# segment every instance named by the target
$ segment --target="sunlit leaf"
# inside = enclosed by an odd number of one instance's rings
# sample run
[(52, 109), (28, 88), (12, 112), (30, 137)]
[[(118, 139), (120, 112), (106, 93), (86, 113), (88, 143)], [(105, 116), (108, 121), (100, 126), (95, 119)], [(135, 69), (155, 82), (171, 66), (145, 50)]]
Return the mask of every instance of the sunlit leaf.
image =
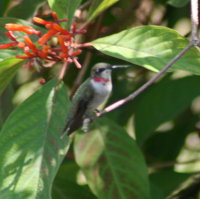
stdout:
[(62, 84), (57, 91), (56, 97), (54, 97), (56, 81), (54, 80), (45, 85), (17, 108), (10, 116), (7, 120), (0, 133), (1, 138), (0, 141), (0, 148), (1, 152), (0, 157), (0, 166), (1, 170), (0, 175), (0, 194), (2, 198), (7, 199), (47, 199), (51, 198), (51, 188), (53, 180), (60, 164), (69, 146), (69, 141), (66, 136), (63, 140), (60, 136), (65, 121), (68, 101), (66, 95), (66, 89)]
[(1, 0), (0, 3), (0, 17), (4, 16), (5, 15), (11, 1), (12, 0)]
[(149, 199), (149, 187), (147, 175), (147, 171), (143, 157), (134, 140), (120, 127), (116, 124), (110, 120), (102, 119), (98, 119), (95, 124), (95, 129), (90, 132), (86, 134), (80, 134), (76, 136), (75, 143), (75, 154), (76, 160), (79, 165), (85, 174), (90, 187), (99, 199), (127, 198), (126, 199)]
[(11, 6), (13, 7), (8, 11), (7, 16), (14, 17), (18, 18), (25, 19), (33, 17), (33, 16), (39, 7), (43, 5), (44, 4), (46, 0), (36, 0), (32, 1), (28, 0), (21, 0), (19, 4), (15, 6)]
[(186, 5), (188, 2), (189, 4), (189, 0), (168, 0), (168, 2), (167, 3), (175, 7), (182, 7)]
[[(134, 64), (140, 65), (150, 70), (154, 71), (158, 71), (164, 67), (168, 62), (185, 48), (188, 44), (188, 40), (180, 35), (175, 31), (171, 29), (165, 27), (157, 26), (139, 26), (141, 27), (132, 28), (113, 35), (98, 39), (92, 42), (93, 46), (98, 50), (108, 55), (130, 62)], [(174, 64), (170, 70), (175, 70), (179, 69), (188, 71), (200, 75), (200, 53), (196, 48), (192, 48), (180, 59)]]
[(74, 14), (76, 10), (80, 4), (82, 0), (48, 0), (49, 5), (53, 11), (57, 12), (58, 15), (60, 19), (66, 19), (67, 17), (68, 21), (68, 28), (69, 28), (72, 22), (74, 15)]
[(0, 61), (0, 95), (2, 92), (6, 87), (12, 79), (21, 65), (22, 64), (22, 60), (21, 60), (14, 58), (8, 58), (10, 59), (6, 59), (2, 61)]
[(111, 6), (118, 1), (120, 0), (102, 0), (104, 1), (98, 0), (94, 0), (96, 1), (93, 1), (92, 9), (90, 9), (88, 21), (91, 21), (92, 20), (102, 12)]

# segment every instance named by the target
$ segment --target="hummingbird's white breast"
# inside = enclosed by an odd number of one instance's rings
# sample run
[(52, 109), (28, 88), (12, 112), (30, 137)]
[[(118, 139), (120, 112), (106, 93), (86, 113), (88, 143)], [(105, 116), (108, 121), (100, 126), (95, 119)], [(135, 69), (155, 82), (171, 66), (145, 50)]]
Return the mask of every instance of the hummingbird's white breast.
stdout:
[(107, 79), (101, 78), (97, 79), (93, 78), (95, 79), (91, 79), (91, 84), (95, 94), (94, 93), (94, 97), (90, 105), (89, 109), (95, 110), (96, 109), (105, 102), (108, 98), (112, 90), (112, 86), (111, 79)]

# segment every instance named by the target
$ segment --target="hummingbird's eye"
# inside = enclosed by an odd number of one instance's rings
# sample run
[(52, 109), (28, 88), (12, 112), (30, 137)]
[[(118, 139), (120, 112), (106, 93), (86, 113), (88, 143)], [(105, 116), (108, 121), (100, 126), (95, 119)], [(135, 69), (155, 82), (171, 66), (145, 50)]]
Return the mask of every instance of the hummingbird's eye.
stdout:
[(99, 71), (100, 73), (104, 71), (105, 69), (106, 68), (102, 68), (98, 69), (98, 73)]

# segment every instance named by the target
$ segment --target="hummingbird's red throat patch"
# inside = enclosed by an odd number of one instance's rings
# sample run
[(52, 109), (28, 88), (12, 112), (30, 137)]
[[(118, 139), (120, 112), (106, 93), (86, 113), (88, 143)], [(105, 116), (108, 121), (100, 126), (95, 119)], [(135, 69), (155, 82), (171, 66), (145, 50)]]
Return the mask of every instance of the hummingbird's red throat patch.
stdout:
[(110, 81), (108, 80), (110, 79), (106, 79), (102, 77), (95, 77), (92, 79), (96, 82), (103, 82), (101, 83), (105, 84)]

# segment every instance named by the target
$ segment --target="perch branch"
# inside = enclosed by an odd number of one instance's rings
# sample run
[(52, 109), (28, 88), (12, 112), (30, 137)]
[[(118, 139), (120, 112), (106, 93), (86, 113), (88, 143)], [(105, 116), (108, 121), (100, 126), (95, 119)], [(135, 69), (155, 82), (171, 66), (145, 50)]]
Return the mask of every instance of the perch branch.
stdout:
[(198, 0), (191, 0), (191, 15), (192, 31), (192, 41), (194, 45), (198, 45), (199, 43), (198, 28), (199, 24), (198, 13)]
[(200, 42), (200, 40), (198, 34), (198, 28), (199, 24), (198, 19), (198, 0), (191, 0), (191, 12), (192, 30), (192, 38), (189, 44), (177, 55), (167, 64), (163, 67), (163, 69), (154, 76), (147, 82), (131, 94), (125, 98), (122, 99), (108, 106), (102, 111), (99, 113), (97, 113), (97, 117), (99, 117), (109, 112), (110, 112), (132, 100), (140, 94), (149, 87), (161, 77), (173, 64), (185, 54), (188, 50), (194, 46), (199, 46)]
[(123, 105), (133, 99), (140, 94), (149, 87), (163, 75), (175, 62), (179, 59), (192, 47), (193, 47), (193, 43), (189, 43), (187, 47), (185, 48), (177, 55), (159, 72), (154, 76), (147, 82), (144, 84), (139, 88), (131, 94), (125, 98), (118, 101), (112, 104), (107, 107), (102, 111), (99, 113), (97, 113), (97, 117), (99, 117), (107, 113), (112, 111), (117, 108)]

